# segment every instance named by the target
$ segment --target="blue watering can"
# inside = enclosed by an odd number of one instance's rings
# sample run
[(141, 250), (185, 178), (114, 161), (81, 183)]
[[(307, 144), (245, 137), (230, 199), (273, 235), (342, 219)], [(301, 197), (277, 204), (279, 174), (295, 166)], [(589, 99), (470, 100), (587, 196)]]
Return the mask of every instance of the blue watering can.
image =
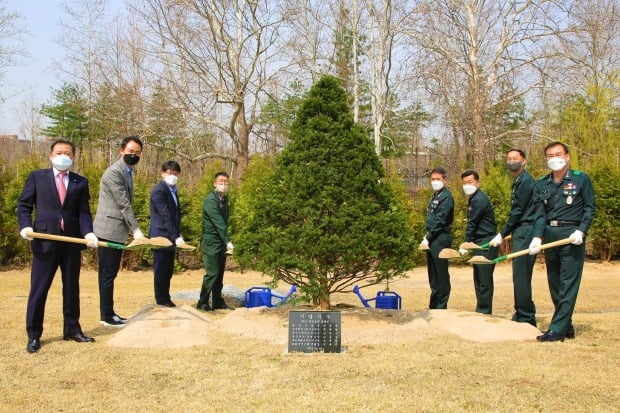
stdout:
[[(272, 292), (270, 288), (266, 287), (252, 287), (245, 292), (245, 298), (244, 303), (247, 308), (266, 306), (267, 307), (275, 307), (284, 303), (296, 292), (296, 286), (291, 286), (291, 288), (287, 294), (283, 296)], [(276, 301), (274, 306), (272, 299)]]
[(366, 299), (361, 295), (359, 287), (356, 284), (353, 288), (353, 292), (359, 297), (362, 303), (366, 307), (371, 307), (369, 301), (375, 300), (375, 308), (382, 309), (395, 309), (400, 310), (402, 307), (402, 299), (400, 295), (394, 292), (386, 291), (381, 291), (377, 292), (376, 298)]

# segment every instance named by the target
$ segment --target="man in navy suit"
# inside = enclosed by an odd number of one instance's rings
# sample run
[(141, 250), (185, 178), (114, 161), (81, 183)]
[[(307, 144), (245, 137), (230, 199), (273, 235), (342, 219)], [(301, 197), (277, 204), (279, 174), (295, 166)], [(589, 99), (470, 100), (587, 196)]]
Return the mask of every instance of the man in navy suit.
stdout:
[[(31, 233), (35, 232), (74, 237), (85, 237), (88, 247), (97, 247), (99, 241), (93, 232), (93, 226), (89, 203), (89, 188), (87, 178), (68, 171), (74, 162), (75, 146), (71, 141), (58, 140), (51, 144), (50, 160), (54, 167), (34, 171), (29, 174), (17, 205), (17, 213), (21, 236), (30, 241), (33, 254), (31, 273), (31, 284), (26, 313), (26, 328), (28, 336), (27, 351), (35, 354), (40, 348), (40, 338), (42, 334), (46, 299), (56, 271), (60, 266), (63, 288), (64, 340), (71, 340), (79, 342), (94, 342), (93, 338), (84, 335), (80, 325), (79, 280), (81, 264), (81, 251), (85, 249), (84, 245), (31, 238)], [(35, 211), (34, 222), (32, 216)]]
[[(161, 170), (162, 179), (153, 189), (150, 196), (150, 225), (149, 238), (158, 237), (165, 237), (177, 246), (184, 244), (180, 229), (181, 223), (181, 210), (176, 186), (181, 170), (180, 166), (176, 161), (172, 160), (163, 163)], [(175, 252), (175, 246), (153, 250), (154, 289), (156, 303), (168, 307), (176, 307), (170, 296), (170, 281), (173, 275)]]

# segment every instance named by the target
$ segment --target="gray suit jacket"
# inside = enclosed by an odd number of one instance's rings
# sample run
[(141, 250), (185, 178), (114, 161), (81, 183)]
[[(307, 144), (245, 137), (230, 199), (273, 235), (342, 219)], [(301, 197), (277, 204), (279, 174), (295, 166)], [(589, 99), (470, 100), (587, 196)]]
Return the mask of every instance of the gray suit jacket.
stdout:
[(133, 188), (130, 186), (127, 174), (127, 166), (122, 158), (107, 168), (102, 177), (100, 183), (98, 203), (96, 214), (94, 221), (94, 231), (97, 237), (124, 244), (127, 240), (129, 232), (133, 232), (138, 226), (136, 218), (132, 207), (133, 193)]

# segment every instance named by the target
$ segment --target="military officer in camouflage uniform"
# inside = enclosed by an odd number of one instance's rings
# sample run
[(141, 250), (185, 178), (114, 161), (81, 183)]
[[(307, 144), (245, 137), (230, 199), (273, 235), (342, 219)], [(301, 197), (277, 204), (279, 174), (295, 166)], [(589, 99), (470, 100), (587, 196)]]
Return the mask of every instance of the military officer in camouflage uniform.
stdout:
[(543, 240), (547, 243), (570, 237), (574, 241), (570, 244), (544, 250), (548, 282), (555, 309), (548, 331), (536, 338), (541, 342), (562, 341), (566, 338), (573, 338), (575, 334), (572, 319), (582, 275), (585, 258), (585, 236), (592, 223), (595, 211), (594, 191), (590, 178), (583, 172), (569, 168), (569, 150), (566, 144), (559, 142), (553, 142), (546, 146), (545, 151), (548, 166), (552, 172), (539, 180), (536, 184), (535, 199), (537, 210), (534, 228), (534, 237), (529, 245), (530, 254), (538, 253)]
[[(514, 177), (511, 194), (511, 207), (507, 221), (502, 230), (490, 241), (489, 245), (499, 247), (506, 236), (512, 233), (512, 251), (520, 251), (528, 248), (533, 236), (533, 226), (536, 209), (533, 196), (535, 185), (535, 180), (525, 169), (527, 161), (525, 153), (521, 150), (512, 148), (508, 151), (506, 157), (507, 168)], [(535, 255), (527, 255), (512, 259), (512, 266), (514, 301), (515, 312), (512, 317), (513, 321), (529, 323), (536, 327), (535, 305), (532, 299), (532, 292), (531, 283), (534, 264), (536, 259)]]
[[(229, 185), (229, 176), (224, 172), (219, 172), (215, 174), (214, 184), (215, 190), (208, 194), (203, 203), (201, 249), (206, 272), (203, 281), (197, 308), (203, 311), (211, 311), (217, 309), (227, 309), (228, 307), (221, 296), (226, 258), (226, 254), (232, 252), (233, 245), (228, 234), (228, 224), (229, 210), (227, 193)], [(211, 305), (208, 304), (211, 297)]]
[[(467, 223), (465, 241), (475, 243), (479, 245), (489, 242), (494, 236), (497, 230), (493, 207), (485, 193), (479, 188), (480, 182), (478, 173), (472, 169), (461, 173), (464, 193), (469, 196), (467, 208)], [(473, 271), (474, 283), (477, 301), (476, 312), (487, 314), (491, 314), (494, 288), (493, 275), (495, 264), (473, 264)], [(487, 250), (476, 250), (473, 255), (481, 255), (491, 260), (497, 257), (498, 247), (491, 247)], [(467, 250), (460, 249), (461, 256), (467, 254)]]
[(451, 246), (452, 239), (450, 229), (453, 222), (454, 204), (451, 192), (445, 187), (447, 174), (444, 168), (438, 167), (431, 170), (431, 183), (434, 193), (428, 205), (425, 225), (427, 232), (419, 247), (426, 250), (426, 256), (428, 275), (431, 291), (429, 309), (446, 309), (451, 289), (448, 260), (437, 257), (440, 251)]

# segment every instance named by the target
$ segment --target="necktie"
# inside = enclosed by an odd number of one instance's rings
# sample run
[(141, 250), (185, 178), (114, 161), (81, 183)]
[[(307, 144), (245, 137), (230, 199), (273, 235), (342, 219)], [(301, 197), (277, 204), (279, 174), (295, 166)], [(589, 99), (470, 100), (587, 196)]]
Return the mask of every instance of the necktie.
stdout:
[[(57, 178), (57, 182), (56, 184), (59, 198), (61, 205), (63, 204), (66, 197), (66, 194), (67, 190), (64, 182), (64, 178), (67, 173), (68, 172), (61, 172), (55, 177)], [(62, 231), (63, 230), (64, 232), (64, 221), (61, 217), (60, 227)]]
[(130, 200), (134, 199), (133, 198), (133, 187), (132, 174), (132, 170), (130, 169), (127, 170), (128, 176), (128, 180), (129, 190)]
[(60, 172), (57, 176), (57, 188), (58, 194), (61, 204), (63, 204), (65, 199), (67, 190), (64, 181), (64, 177), (65, 177), (67, 173), (65, 172)]
[(178, 206), (178, 200), (177, 196), (176, 189), (172, 189), (171, 191), (173, 199), (176, 205)]

